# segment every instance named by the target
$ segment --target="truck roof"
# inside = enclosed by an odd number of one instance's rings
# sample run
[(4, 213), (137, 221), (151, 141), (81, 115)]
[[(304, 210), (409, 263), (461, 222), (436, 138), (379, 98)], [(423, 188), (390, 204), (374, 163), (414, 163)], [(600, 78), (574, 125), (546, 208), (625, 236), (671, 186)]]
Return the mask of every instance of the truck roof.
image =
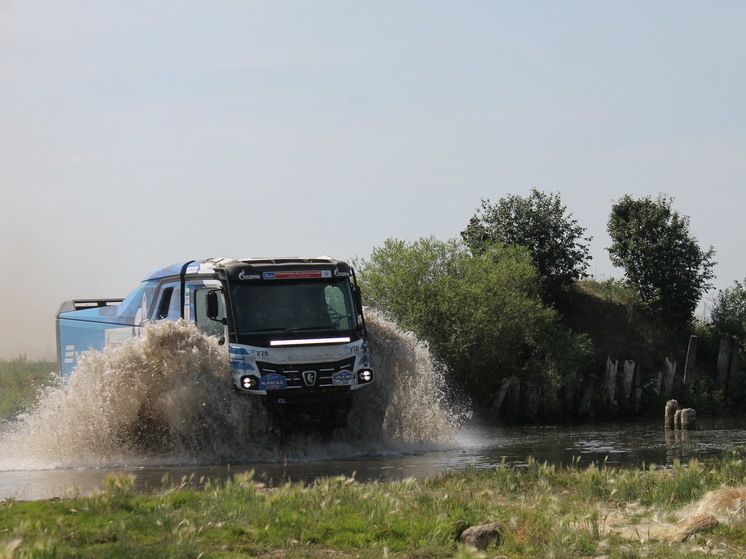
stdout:
[(181, 275), (182, 269), (189, 275), (214, 273), (216, 269), (234, 264), (247, 264), (256, 266), (269, 265), (315, 264), (336, 265), (341, 262), (328, 256), (310, 257), (254, 257), (238, 259), (230, 258), (212, 258), (174, 263), (159, 269), (147, 276), (144, 281)]

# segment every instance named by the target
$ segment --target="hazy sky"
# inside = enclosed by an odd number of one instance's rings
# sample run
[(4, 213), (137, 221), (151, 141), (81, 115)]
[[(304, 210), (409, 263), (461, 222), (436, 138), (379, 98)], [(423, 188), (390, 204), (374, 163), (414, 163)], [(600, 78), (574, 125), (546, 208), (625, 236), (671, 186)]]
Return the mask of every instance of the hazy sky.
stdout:
[(456, 238), (485, 197), (495, 201), (508, 194), (527, 195), (532, 187), (557, 194), (593, 240), (591, 272), (604, 279), (623, 275), (608, 263), (606, 224), (612, 203), (627, 193), (636, 197), (666, 193), (674, 198), (674, 208), (691, 219), (691, 232), (705, 249), (713, 245), (717, 251), (716, 286), (721, 289), (746, 276), (742, 247), (746, 192), (746, 3), (739, 1), (388, 1), (98, 0), (0, 0), (0, 182), (2, 189), (0, 244), (3, 319), (0, 334), (0, 356), (54, 356), (54, 315), (63, 299), (126, 295), (149, 272), (164, 265), (193, 258), (328, 254), (340, 258), (365, 258), (386, 239)]

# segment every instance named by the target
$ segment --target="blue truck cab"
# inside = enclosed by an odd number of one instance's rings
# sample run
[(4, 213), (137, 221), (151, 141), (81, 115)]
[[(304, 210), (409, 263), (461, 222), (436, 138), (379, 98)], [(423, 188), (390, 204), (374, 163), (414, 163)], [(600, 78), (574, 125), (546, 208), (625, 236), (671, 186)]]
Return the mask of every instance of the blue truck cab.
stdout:
[(313, 258), (286, 258), (212, 259), (189, 261), (168, 266), (153, 273), (124, 299), (80, 299), (63, 302), (57, 314), (58, 356), (62, 375), (70, 375), (82, 355), (89, 351), (116, 347), (138, 334), (147, 322), (183, 319), (194, 322), (205, 334), (217, 336), (229, 354), (234, 389), (237, 393), (259, 398), (280, 426), (289, 426), (299, 423), (316, 423), (327, 426), (344, 426), (354, 392), (371, 384), (375, 376), (370, 364), (362, 304), (353, 269), (345, 262), (326, 257)]

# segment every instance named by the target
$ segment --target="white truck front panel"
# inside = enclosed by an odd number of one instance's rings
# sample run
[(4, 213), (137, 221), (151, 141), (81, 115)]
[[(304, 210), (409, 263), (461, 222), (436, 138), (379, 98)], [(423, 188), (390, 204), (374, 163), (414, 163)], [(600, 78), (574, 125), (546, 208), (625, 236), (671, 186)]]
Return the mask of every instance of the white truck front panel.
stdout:
[[(361, 370), (369, 370), (369, 364), (367, 344), (363, 339), (354, 342), (323, 345), (286, 346), (265, 348), (231, 343), (229, 348), (234, 384), (237, 390), (250, 394), (266, 394), (271, 391), (307, 387), (349, 387), (352, 391), (360, 385), (358, 374)], [(246, 377), (254, 377), (252, 389), (246, 389)]]

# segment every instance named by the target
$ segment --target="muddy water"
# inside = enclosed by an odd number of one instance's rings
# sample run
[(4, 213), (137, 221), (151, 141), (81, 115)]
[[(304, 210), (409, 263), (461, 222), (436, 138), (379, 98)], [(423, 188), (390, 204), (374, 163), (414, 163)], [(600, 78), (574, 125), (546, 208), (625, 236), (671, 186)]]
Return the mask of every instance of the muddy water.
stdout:
[(259, 465), (263, 475), (274, 478), (289, 476), (319, 475), (301, 464), (345, 462), (372, 457), (378, 460), (391, 456), (400, 457), (454, 446), (458, 432), (469, 414), (453, 406), (445, 393), (443, 375), (431, 358), (426, 345), (372, 312), (368, 319), (373, 366), (377, 375), (376, 383), (355, 392), (353, 409), (348, 418), (348, 427), (339, 431), (331, 441), (322, 442), (318, 437), (298, 435), (283, 443), (257, 398), (238, 396), (231, 391), (229, 360), (224, 348), (185, 321), (157, 323), (144, 327), (142, 335), (115, 349), (92, 353), (81, 360), (69, 380), (41, 394), (35, 406), (12, 423), (0, 426), (0, 497), (39, 498), (53, 496), (71, 486), (86, 492), (110, 471), (136, 472), (139, 482), (150, 486), (168, 472), (173, 480), (190, 473), (220, 477), (231, 475), (227, 464)]
[(530, 457), (557, 464), (604, 462), (614, 465), (666, 464), (717, 455), (746, 442), (742, 421), (699, 423), (700, 430), (683, 433), (665, 432), (662, 423), (572, 427), (481, 428), (468, 424), (468, 414), (452, 405), (443, 389), (443, 377), (432, 361), (426, 346), (379, 317), (370, 316), (371, 346), (378, 377), (376, 384), (358, 392), (348, 427), (329, 442), (301, 434), (282, 444), (257, 402), (230, 392), (227, 357), (214, 338), (205, 337), (188, 324), (164, 323), (147, 327), (141, 337), (116, 350), (92, 355), (82, 362), (68, 383), (47, 391), (27, 414), (0, 428), (0, 498), (39, 499), (94, 492), (108, 474), (120, 473), (135, 474), (137, 488), (144, 491), (160, 488), (164, 477), (178, 484), (183, 478), (197, 484), (201, 478), (225, 479), (237, 473), (253, 470), (257, 478), (272, 484), (342, 475), (368, 481), (431, 477), (462, 468), (491, 468), (504, 463), (525, 464)]
[[(161, 488), (164, 477), (179, 484), (183, 479), (197, 485), (201, 478), (226, 479), (235, 474), (254, 470), (256, 478), (270, 484), (280, 484), (288, 481), (310, 482), (319, 477), (344, 475), (363, 481), (434, 477), (446, 472), (467, 468), (493, 468), (504, 464), (525, 465), (531, 457), (540, 461), (560, 465), (602, 463), (615, 466), (640, 467), (647, 465), (671, 465), (676, 461), (685, 462), (729, 455), (734, 449), (746, 447), (746, 417), (729, 420), (700, 420), (698, 431), (680, 432), (665, 431), (659, 423), (588, 426), (557, 426), (502, 428), (465, 428), (449, 446), (437, 449), (413, 445), (408, 448), (392, 449), (376, 454), (340, 455), (325, 459), (316, 457), (306, 459), (290, 456), (269, 461), (205, 464), (121, 465), (117, 467), (95, 467), (8, 471), (0, 472), (0, 498), (37, 499), (89, 493), (98, 489), (107, 475), (121, 473), (135, 474), (137, 488), (144, 492)], [(319, 448), (319, 454), (340, 452), (339, 448)]]

